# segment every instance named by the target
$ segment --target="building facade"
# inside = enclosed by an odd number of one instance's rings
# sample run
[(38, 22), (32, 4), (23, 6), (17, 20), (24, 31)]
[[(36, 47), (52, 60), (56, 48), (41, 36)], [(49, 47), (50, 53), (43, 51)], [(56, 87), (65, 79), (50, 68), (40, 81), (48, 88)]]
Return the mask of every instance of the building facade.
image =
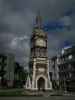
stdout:
[(0, 57), (0, 82), (3, 87), (8, 86), (8, 87), (12, 87), (14, 82), (14, 66), (15, 60), (13, 55), (11, 54), (1, 54)]
[(5, 55), (1, 54), (0, 55), (0, 87), (6, 86), (6, 81), (5, 76), (6, 72), (5, 68), (7, 64), (6, 61), (7, 57)]
[(51, 67), (50, 72), (52, 83), (53, 89), (59, 89), (65, 91), (75, 91), (75, 46), (69, 46), (71, 47), (67, 47), (63, 48), (60, 54), (51, 58), (50, 61), (50, 69)]
[(14, 83), (14, 72), (15, 62), (15, 58), (13, 54), (7, 54), (6, 57), (7, 55), (6, 63), (7, 63), (5, 68), (6, 72), (5, 77), (6, 78), (8, 87), (12, 87)]
[(47, 53), (47, 33), (44, 32), (42, 28), (42, 19), (40, 15), (39, 14), (36, 18), (36, 25), (34, 26), (33, 33), (31, 37), (31, 51), (30, 60), (29, 67), (30, 73), (29, 73), (27, 81), (26, 86), (27, 89), (36, 90), (52, 90), (52, 85), (49, 74), (49, 61)]
[(50, 65), (49, 63), (50, 67), (50, 74), (52, 83), (53, 89), (59, 89), (59, 71), (57, 61), (57, 56), (53, 56), (50, 60)]
[(59, 76), (60, 88), (66, 91), (75, 91), (75, 46), (70, 46), (72, 47), (65, 48), (62, 50), (62, 54), (61, 55), (58, 59), (58, 64), (59, 72)]

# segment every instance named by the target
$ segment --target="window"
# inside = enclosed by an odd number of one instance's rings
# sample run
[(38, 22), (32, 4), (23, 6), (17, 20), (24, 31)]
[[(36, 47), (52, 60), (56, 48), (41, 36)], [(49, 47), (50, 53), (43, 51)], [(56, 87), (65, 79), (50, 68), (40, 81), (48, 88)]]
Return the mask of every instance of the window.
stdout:
[(68, 56), (69, 60), (72, 59), (72, 55), (70, 55)]

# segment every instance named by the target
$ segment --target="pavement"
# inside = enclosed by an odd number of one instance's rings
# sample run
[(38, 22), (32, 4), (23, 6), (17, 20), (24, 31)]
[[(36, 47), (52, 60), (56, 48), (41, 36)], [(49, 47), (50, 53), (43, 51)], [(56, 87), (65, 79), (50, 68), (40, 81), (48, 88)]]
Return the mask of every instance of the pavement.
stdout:
[(33, 96), (35, 97), (0, 97), (0, 100), (75, 100), (75, 96), (47, 96), (49, 97), (45, 96), (43, 97), (39, 97)]

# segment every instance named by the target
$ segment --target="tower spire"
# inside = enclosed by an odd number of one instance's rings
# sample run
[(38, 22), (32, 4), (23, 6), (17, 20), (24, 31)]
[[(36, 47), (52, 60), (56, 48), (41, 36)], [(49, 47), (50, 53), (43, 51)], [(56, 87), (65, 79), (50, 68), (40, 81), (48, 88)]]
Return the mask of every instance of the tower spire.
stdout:
[(41, 28), (42, 24), (42, 18), (40, 14), (40, 11), (38, 11), (36, 18), (36, 24), (38, 28)]

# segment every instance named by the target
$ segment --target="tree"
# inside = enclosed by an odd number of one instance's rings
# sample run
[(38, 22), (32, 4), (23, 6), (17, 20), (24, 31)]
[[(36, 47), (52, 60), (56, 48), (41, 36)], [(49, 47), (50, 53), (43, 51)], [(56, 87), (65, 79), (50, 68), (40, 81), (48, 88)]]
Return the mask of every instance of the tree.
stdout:
[(15, 82), (16, 86), (21, 87), (23, 87), (24, 83), (25, 84), (27, 76), (27, 71), (25, 70), (24, 69), (21, 65), (20, 67), (20, 64), (16, 62), (15, 65)]

